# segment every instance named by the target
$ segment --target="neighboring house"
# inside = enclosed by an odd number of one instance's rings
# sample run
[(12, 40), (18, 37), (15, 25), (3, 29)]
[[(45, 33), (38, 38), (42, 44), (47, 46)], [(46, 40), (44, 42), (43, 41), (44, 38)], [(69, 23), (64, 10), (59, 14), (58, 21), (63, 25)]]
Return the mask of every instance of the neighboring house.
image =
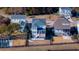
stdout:
[(55, 21), (53, 25), (54, 27), (55, 35), (70, 35), (70, 30), (71, 26), (70, 28), (70, 23), (67, 19), (63, 18), (59, 18), (59, 19)]
[(18, 23), (20, 26), (20, 31), (23, 32), (25, 28), (27, 21), (26, 20), (26, 16), (24, 15), (11, 15), (11, 23)]
[(31, 39), (36, 40), (44, 40), (45, 38), (46, 26), (46, 24), (45, 19), (33, 19), (32, 22), (32, 29), (31, 27), (32, 31), (33, 38)]
[(76, 24), (75, 28), (76, 26), (76, 30), (73, 31), (77, 32), (78, 35), (79, 33), (79, 21), (75, 21), (75, 26)]
[(62, 16), (68, 20), (68, 21), (73, 22), (71, 18), (72, 14), (71, 15), (72, 8), (68, 7), (60, 7), (59, 10), (59, 15)]
[(71, 11), (73, 10), (69, 7), (60, 7), (59, 9), (59, 13), (60, 15), (71, 16)]

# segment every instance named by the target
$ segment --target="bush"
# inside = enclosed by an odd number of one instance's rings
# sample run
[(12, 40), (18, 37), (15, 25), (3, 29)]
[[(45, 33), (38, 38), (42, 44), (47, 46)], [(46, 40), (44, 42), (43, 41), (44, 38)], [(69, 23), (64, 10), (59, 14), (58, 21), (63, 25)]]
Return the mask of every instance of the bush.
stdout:
[(12, 24), (7, 25), (9, 26), (3, 25), (1, 25), (0, 28), (0, 34), (6, 33), (7, 35), (10, 34), (15, 31), (19, 29), (19, 24), (14, 23)]
[(1, 25), (0, 28), (0, 34), (4, 33), (5, 31), (6, 33), (7, 27), (8, 26), (3, 25)]
[(79, 35), (78, 34), (74, 34), (72, 37), (73, 40), (79, 40)]
[(9, 24), (7, 28), (8, 33), (11, 34), (15, 31), (19, 29), (19, 24), (15, 23), (11, 23), (13, 24)]

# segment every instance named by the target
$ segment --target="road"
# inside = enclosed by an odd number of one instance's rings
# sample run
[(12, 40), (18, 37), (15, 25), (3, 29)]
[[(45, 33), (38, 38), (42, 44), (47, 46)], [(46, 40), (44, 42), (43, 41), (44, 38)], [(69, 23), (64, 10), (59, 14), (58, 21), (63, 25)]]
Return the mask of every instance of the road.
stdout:
[(48, 45), (36, 46), (23, 47), (19, 47), (7, 48), (0, 48), (0, 51), (79, 51), (79, 43), (76, 43), (72, 44), (60, 44), (52, 45)]

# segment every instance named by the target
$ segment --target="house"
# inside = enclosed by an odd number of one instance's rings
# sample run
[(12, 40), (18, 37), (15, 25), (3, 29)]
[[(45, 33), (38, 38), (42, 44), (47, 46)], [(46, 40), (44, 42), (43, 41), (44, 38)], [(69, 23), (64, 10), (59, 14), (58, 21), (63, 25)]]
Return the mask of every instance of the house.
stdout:
[(78, 21), (74, 21), (75, 26), (73, 26), (74, 28), (74, 32), (73, 30), (74, 34), (79, 34), (79, 21), (77, 20)]
[(70, 28), (70, 23), (67, 19), (63, 18), (59, 18), (59, 19), (55, 21), (53, 25), (55, 33), (55, 35), (70, 35), (70, 30), (71, 26)]
[(44, 40), (45, 38), (46, 25), (45, 19), (38, 19), (34, 18), (32, 21), (32, 26), (31, 31), (32, 29), (32, 34), (33, 38), (31, 39), (36, 40)]
[(18, 23), (20, 26), (20, 31), (23, 32), (25, 28), (27, 21), (26, 20), (26, 16), (24, 15), (11, 15), (11, 23)]
[(60, 17), (59, 19), (55, 21), (53, 25), (54, 29), (53, 29), (55, 36), (53, 36), (53, 43), (68, 43), (73, 42), (73, 41), (71, 37), (71, 22), (64, 18), (65, 17)]
[(60, 7), (59, 10), (59, 14), (62, 15), (66, 15), (64, 16), (68, 15), (71, 16), (71, 11), (73, 10), (69, 7)]
[(62, 16), (68, 20), (68, 21), (73, 22), (71, 18), (72, 14), (71, 15), (72, 8), (68, 7), (60, 7), (59, 10), (59, 15)]

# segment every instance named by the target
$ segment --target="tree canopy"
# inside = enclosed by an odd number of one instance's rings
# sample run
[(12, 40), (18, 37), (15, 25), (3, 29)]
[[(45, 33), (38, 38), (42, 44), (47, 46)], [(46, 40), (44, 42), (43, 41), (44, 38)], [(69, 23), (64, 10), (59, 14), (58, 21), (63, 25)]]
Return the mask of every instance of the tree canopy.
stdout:
[(20, 29), (19, 28), (19, 24), (13, 23), (14, 24), (10, 24), (7, 26), (4, 25), (0, 26), (0, 34), (1, 34), (5, 33), (10, 34), (16, 30)]

